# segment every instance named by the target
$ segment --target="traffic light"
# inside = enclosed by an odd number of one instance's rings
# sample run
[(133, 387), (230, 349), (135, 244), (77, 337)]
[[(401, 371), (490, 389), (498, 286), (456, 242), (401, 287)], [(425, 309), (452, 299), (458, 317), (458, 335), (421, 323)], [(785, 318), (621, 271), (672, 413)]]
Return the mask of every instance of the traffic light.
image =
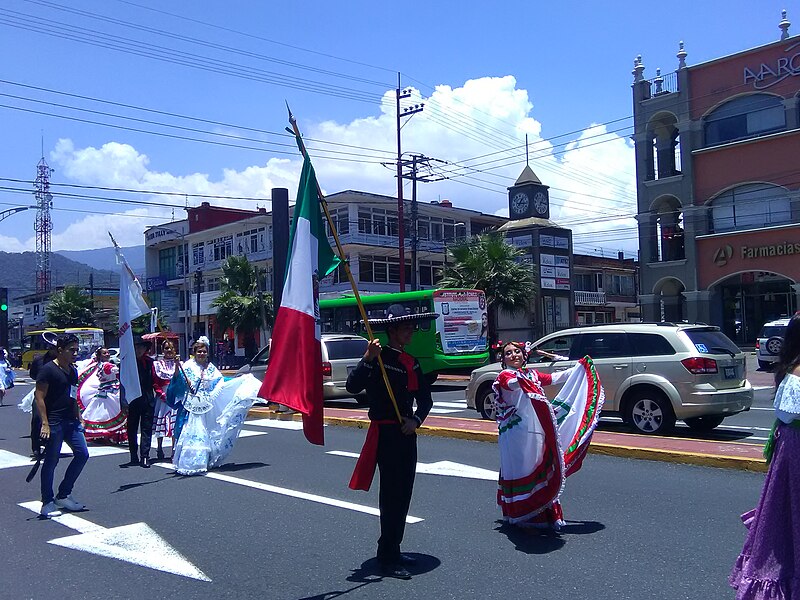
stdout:
[(4, 287), (0, 287), (0, 347), (8, 348), (8, 315), (9, 311), (8, 302), (8, 289)]

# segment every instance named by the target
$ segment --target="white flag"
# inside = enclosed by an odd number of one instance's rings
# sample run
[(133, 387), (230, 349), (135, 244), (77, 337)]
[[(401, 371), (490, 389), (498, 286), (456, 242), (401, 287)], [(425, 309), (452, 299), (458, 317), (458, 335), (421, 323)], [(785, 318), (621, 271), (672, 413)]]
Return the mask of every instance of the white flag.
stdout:
[(117, 262), (120, 267), (119, 326), (120, 368), (119, 376), (120, 382), (125, 391), (125, 397), (128, 403), (142, 395), (138, 374), (135, 351), (133, 343), (132, 320), (142, 315), (150, 313), (150, 308), (144, 299), (141, 285), (132, 272), (119, 248), (115, 243)]

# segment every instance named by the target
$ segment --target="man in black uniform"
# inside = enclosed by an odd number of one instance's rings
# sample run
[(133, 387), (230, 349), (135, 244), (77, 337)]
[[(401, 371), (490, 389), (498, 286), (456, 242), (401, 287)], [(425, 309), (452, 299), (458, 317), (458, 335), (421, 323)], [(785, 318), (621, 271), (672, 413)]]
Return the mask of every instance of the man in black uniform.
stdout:
[[(127, 431), (130, 456), (130, 462), (122, 465), (122, 467), (139, 465), (145, 468), (150, 468), (150, 454), (155, 406), (154, 375), (154, 360), (147, 354), (152, 346), (151, 342), (135, 335), (134, 344), (141, 392), (141, 396), (127, 403)], [(137, 444), (137, 435), (141, 429), (141, 438)], [(138, 455), (141, 448), (141, 457)]]
[[(403, 305), (395, 304), (388, 307), (386, 318), (371, 321), (373, 327), (385, 327), (389, 341), (384, 348), (376, 338), (371, 342), (363, 358), (349, 376), (346, 385), (349, 392), (356, 394), (365, 389), (369, 400), (369, 417), (371, 422), (366, 441), (350, 484), (351, 489), (369, 489), (376, 462), (380, 473), (379, 505), (381, 534), (378, 543), (377, 557), (384, 575), (404, 579), (412, 577), (406, 567), (414, 563), (413, 557), (401, 554), (400, 549), (412, 494), (417, 458), (416, 431), (428, 414), (433, 405), (429, 386), (417, 360), (403, 351), (411, 340), (416, 324), (422, 321), (435, 319), (438, 315), (431, 313), (408, 314)], [(400, 423), (383, 379), (377, 359), (379, 354), (382, 360), (402, 419)]]

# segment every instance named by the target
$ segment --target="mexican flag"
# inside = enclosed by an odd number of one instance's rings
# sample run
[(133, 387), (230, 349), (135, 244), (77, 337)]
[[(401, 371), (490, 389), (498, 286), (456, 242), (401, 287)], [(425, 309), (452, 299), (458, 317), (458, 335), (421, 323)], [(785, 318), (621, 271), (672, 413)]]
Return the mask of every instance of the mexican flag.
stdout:
[(304, 433), (310, 443), (324, 445), (321, 335), (319, 305), (319, 280), (331, 273), (340, 264), (328, 242), (323, 220), (314, 170), (307, 155), (304, 161), (291, 225), (286, 275), (281, 302), (276, 317), (268, 366), (264, 381), (258, 394), (261, 398), (287, 406), (302, 413)]

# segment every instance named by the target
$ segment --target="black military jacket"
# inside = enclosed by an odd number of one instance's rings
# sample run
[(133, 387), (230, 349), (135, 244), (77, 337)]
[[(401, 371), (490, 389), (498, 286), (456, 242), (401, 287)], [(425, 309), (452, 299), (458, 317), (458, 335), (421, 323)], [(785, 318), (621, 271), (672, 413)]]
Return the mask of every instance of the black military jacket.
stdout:
[[(404, 417), (416, 418), (420, 424), (424, 421), (433, 405), (430, 388), (417, 360), (409, 355), (388, 346), (383, 346), (381, 355), (400, 413)], [(367, 363), (363, 358), (349, 375), (346, 384), (347, 390), (355, 395), (366, 389), (369, 405), (369, 416), (371, 420), (398, 420), (384, 382), (377, 359)], [(416, 412), (414, 408), (414, 400), (417, 404)]]

